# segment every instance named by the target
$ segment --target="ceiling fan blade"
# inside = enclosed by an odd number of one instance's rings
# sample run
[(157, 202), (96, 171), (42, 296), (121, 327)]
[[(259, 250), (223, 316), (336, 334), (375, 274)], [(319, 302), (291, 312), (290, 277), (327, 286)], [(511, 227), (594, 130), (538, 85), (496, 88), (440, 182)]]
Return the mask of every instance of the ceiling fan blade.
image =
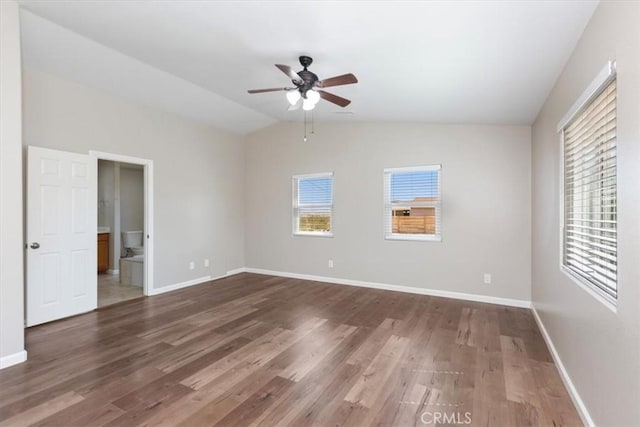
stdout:
[(274, 88), (260, 89), (248, 90), (248, 93), (252, 94), (259, 93), (269, 92), (282, 91), (287, 91), (296, 88), (292, 88), (283, 87), (279, 88)]
[(344, 85), (353, 84), (358, 82), (357, 78), (353, 74), (349, 73), (350, 74), (346, 74), (326, 79), (318, 82), (318, 87), (324, 88), (329, 87)]
[(333, 103), (342, 107), (344, 107), (348, 106), (351, 102), (351, 101), (347, 99), (333, 94), (322, 90), (318, 90), (319, 93), (321, 98)]
[(302, 80), (298, 74), (290, 67), (286, 65), (279, 64), (275, 64), (275, 66), (288, 76), (291, 80), (297, 83), (297, 82), (301, 82)]

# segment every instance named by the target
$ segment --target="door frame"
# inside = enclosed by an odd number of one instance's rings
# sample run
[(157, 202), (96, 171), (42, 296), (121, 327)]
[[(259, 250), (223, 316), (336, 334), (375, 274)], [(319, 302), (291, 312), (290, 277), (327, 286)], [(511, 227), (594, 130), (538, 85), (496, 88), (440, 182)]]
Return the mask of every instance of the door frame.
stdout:
[[(98, 160), (103, 160), (141, 165), (143, 166), (144, 174), (144, 235), (146, 238), (144, 245), (144, 267), (143, 294), (146, 296), (150, 295), (152, 289), (154, 289), (153, 273), (154, 257), (154, 250), (153, 221), (154, 217), (153, 208), (154, 204), (153, 193), (153, 160), (117, 154), (95, 151), (89, 151), (89, 156), (95, 164), (95, 170), (97, 171)], [(96, 195), (98, 190), (98, 184), (96, 179)]]

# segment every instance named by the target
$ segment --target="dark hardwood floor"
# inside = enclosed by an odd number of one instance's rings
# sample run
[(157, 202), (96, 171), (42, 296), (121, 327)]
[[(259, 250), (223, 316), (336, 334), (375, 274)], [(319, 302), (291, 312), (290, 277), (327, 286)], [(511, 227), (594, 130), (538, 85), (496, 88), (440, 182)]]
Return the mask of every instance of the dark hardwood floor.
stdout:
[(582, 425), (529, 310), (486, 304), (251, 274), (243, 274), (149, 298), (133, 300), (76, 317), (28, 329), (26, 333), (28, 362), (0, 371), (0, 425), (84, 426), (175, 425), (193, 426), (306, 425), (329, 426), (393, 425), (556, 426)]

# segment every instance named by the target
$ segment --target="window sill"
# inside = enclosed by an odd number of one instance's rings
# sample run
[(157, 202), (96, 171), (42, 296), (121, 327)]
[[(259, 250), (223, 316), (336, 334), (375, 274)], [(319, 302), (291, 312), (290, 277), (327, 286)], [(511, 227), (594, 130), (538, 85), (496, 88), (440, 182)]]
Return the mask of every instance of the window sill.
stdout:
[(563, 265), (561, 265), (560, 269), (567, 277), (581, 288), (592, 296), (600, 303), (613, 312), (617, 314), (617, 310), (616, 303), (609, 297), (602, 294), (602, 292), (597, 289), (594, 289), (594, 286), (590, 284), (574, 273)]
[(406, 234), (385, 234), (385, 240), (413, 241), (424, 241), (441, 242), (442, 240), (441, 236), (437, 235), (428, 235)]
[(334, 234), (331, 232), (294, 232), (293, 235), (294, 237), (298, 236), (309, 237), (316, 237), (333, 238)]

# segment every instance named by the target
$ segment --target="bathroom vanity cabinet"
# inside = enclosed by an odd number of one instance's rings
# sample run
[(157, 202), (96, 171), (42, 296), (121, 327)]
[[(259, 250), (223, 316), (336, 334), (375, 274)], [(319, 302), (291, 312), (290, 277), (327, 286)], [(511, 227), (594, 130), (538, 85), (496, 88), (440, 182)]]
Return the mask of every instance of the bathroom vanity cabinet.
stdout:
[(109, 264), (109, 245), (110, 233), (99, 233), (97, 240), (97, 267), (98, 273), (104, 273), (108, 270)]

